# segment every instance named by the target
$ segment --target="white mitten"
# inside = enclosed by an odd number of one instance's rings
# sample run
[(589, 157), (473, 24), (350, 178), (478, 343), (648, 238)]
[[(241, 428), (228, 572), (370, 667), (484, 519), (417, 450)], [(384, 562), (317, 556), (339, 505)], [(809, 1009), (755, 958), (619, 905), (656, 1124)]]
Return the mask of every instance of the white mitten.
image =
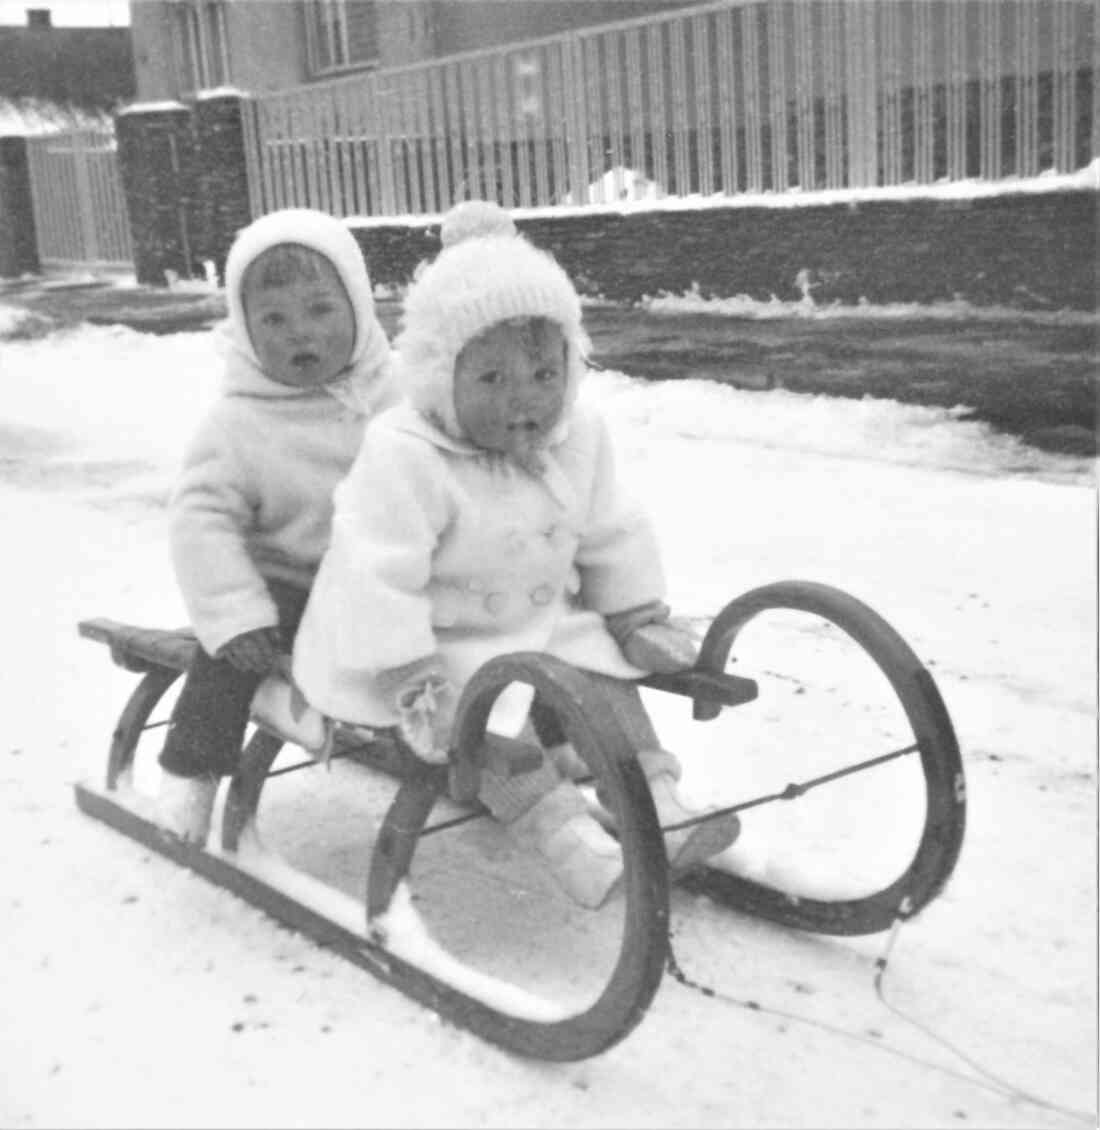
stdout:
[(432, 674), (415, 681), (398, 691), (396, 701), (401, 736), (416, 755), (431, 763), (440, 764), (447, 762), (457, 700), (453, 686), (442, 675)]
[(255, 720), (284, 739), (300, 746), (320, 760), (327, 760), (330, 743), (330, 729), (327, 718), (308, 703), (297, 686), (283, 673), (274, 673), (265, 678), (258, 687), (251, 704), (251, 712)]

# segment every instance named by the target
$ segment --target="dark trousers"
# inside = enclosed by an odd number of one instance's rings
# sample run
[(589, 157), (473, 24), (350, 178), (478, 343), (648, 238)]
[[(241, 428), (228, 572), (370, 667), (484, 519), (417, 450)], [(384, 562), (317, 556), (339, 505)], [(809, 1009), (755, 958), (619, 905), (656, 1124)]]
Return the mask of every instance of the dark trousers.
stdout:
[[(180, 777), (219, 776), (230, 775), (236, 770), (249, 718), (250, 703), (263, 676), (239, 670), (225, 660), (211, 657), (200, 647), (187, 673), (173, 712), (164, 746), (159, 759), (162, 768)], [(310, 592), (285, 583), (269, 580), (267, 586), (276, 605), (285, 649), (290, 650)]]

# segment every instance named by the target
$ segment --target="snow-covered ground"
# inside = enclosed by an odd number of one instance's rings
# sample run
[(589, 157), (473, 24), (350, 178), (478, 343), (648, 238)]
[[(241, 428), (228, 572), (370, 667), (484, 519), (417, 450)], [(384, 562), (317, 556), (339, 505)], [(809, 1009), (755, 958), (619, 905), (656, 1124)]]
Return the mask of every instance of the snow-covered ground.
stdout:
[[(173, 627), (185, 622), (165, 551), (164, 499), (181, 444), (218, 381), (212, 333), (146, 336), (118, 327), (81, 327), (27, 340), (1, 340), (19, 316), (0, 307), (0, 487), (6, 534), (2, 617), (11, 643), (0, 677), (0, 856), (4, 960), (0, 967), (0, 1125), (15, 1127), (321, 1126), (1050, 1127), (1097, 1124), (1097, 612), (1095, 464), (1040, 454), (947, 410), (737, 389), (689, 380), (653, 386), (616, 373), (593, 373), (587, 392), (608, 412), (625, 476), (648, 501), (663, 536), (675, 610), (703, 622), (735, 594), (768, 581), (801, 576), (855, 593), (893, 623), (935, 675), (958, 730), (968, 775), (969, 823), (959, 866), (945, 894), (896, 936), (880, 1000), (873, 979), (886, 936), (848, 940), (796, 935), (676, 891), (672, 906), (673, 947), (686, 974), (718, 992), (709, 998), (667, 977), (641, 1026), (601, 1058), (565, 1066), (519, 1060), (484, 1044), (236, 900), (77, 812), (71, 782), (102, 773), (109, 733), (133, 678), (110, 665), (105, 649), (77, 639), (75, 621), (92, 615)], [(654, 703), (663, 740), (685, 757), (688, 788), (712, 796), (800, 770), (782, 761), (810, 726), (823, 747), (865, 731), (863, 689), (838, 662), (822, 714), (798, 717), (800, 688), (829, 668), (829, 639), (806, 627), (786, 626), (738, 659), (792, 687), (752, 728), (738, 717), (696, 727), (680, 704)], [(433, 897), (458, 908), (486, 888), (490, 911), (473, 932), (537, 950), (554, 904), (518, 884), (498, 842), (473, 835), (492, 883), (474, 890), (441, 863), (425, 878)], [(744, 824), (774, 863), (806, 868), (877, 815), (879, 827), (856, 860), (874, 864), (905, 824), (912, 795), (901, 788), (878, 813), (864, 795), (848, 793), (819, 850), (792, 857), (795, 830), (761, 810)], [(308, 851), (343, 878), (362, 867), (339, 771), (325, 777), (316, 827), (297, 830)], [(550, 964), (568, 970), (573, 952), (542, 949)]]

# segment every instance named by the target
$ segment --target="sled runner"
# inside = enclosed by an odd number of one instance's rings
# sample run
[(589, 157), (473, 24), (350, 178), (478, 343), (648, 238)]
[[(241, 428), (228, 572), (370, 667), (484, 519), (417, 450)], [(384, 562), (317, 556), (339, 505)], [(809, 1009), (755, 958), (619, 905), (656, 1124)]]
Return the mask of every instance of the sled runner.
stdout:
[[(754, 755), (763, 788), (715, 797), (716, 812), (738, 811), (746, 841), (684, 874), (669, 874), (663, 836), (637, 755), (637, 722), (581, 671), (547, 655), (519, 652), (486, 662), (462, 693), (448, 765), (423, 763), (386, 733), (335, 727), (325, 773), (260, 717), (223, 796), (210, 840), (204, 847), (186, 843), (157, 827), (140, 777), (159, 751), (176, 684), (198, 645), (189, 632), (146, 629), (105, 620), (81, 621), (80, 634), (109, 645), (114, 662), (140, 676), (113, 732), (104, 780), (75, 785), (80, 809), (237, 894), (454, 1022), (515, 1053), (553, 1060), (578, 1060), (600, 1053), (627, 1035), (641, 1021), (660, 983), (668, 952), (670, 884), (787, 927), (835, 935), (873, 934), (917, 913), (940, 892), (956, 864), (965, 825), (965, 783), (954, 729), (932, 676), (897, 632), (869, 607), (841, 590), (810, 582), (784, 581), (754, 589), (728, 603), (706, 630), (696, 669), (676, 676), (651, 676), (641, 683), (646, 702), (688, 698), (701, 735), (756, 710), (755, 721), (720, 758), (724, 776), (736, 784)], [(579, 782), (622, 848), (622, 891), (599, 912), (572, 907), (498, 839), (476, 800), (480, 774), (515, 775), (533, 771), (545, 755), (540, 746), (494, 735), (489, 728), (492, 705), (506, 686), (528, 683), (583, 763)], [(803, 807), (811, 815), (775, 827), (764, 858), (750, 850), (761, 812)], [(867, 703), (840, 703), (852, 720), (842, 737), (832, 734), (837, 702), (868, 687)], [(799, 650), (817, 655), (815, 681), (788, 674)], [(740, 673), (754, 644), (762, 648), (751, 678)], [(778, 740), (766, 736), (797, 715), (802, 719)], [(293, 771), (298, 792), (269, 784)], [(872, 866), (868, 877), (847, 873), (851, 860)], [(778, 635), (761, 635), (759, 625), (775, 617)], [(438, 920), (424, 921), (435, 905), (449, 908)]]

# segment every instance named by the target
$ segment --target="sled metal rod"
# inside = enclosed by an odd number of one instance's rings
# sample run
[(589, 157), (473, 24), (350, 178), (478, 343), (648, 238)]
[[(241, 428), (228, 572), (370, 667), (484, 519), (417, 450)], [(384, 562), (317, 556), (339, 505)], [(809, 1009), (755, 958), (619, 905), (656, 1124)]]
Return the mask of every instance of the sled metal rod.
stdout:
[(141, 728), (142, 732), (151, 730), (167, 726), (171, 724), (171, 718), (145, 724)]
[(663, 827), (662, 831), (673, 831), (688, 827), (729, 814), (742, 811), (776, 801), (796, 799), (812, 789), (843, 777), (877, 766), (919, 750), (919, 742), (843, 768), (802, 783), (791, 783), (779, 792), (765, 795), (743, 802), (710, 811), (702, 815)]
[[(296, 771), (317, 766), (320, 762), (312, 758), (270, 771), (265, 776), (265, 780)], [(361, 749), (369, 748), (365, 746), (333, 753), (328, 759), (329, 761), (348, 758), (347, 757)]]
[(436, 832), (443, 831), (475, 820), (484, 818), (489, 812), (479, 810), (460, 815), (425, 827), (420, 834), (421, 838)]
[[(427, 826), (420, 832), (421, 838), (432, 833), (442, 831), (475, 820), (483, 818), (488, 815), (488, 811), (478, 810)], [(579, 786), (590, 784), (596, 779), (592, 776), (588, 775), (572, 779), (572, 783)]]
[(299, 762), (278, 769), (272, 770), (265, 774), (264, 779), (270, 779), (275, 777), (315, 766), (318, 764), (316, 760), (311, 759)]

